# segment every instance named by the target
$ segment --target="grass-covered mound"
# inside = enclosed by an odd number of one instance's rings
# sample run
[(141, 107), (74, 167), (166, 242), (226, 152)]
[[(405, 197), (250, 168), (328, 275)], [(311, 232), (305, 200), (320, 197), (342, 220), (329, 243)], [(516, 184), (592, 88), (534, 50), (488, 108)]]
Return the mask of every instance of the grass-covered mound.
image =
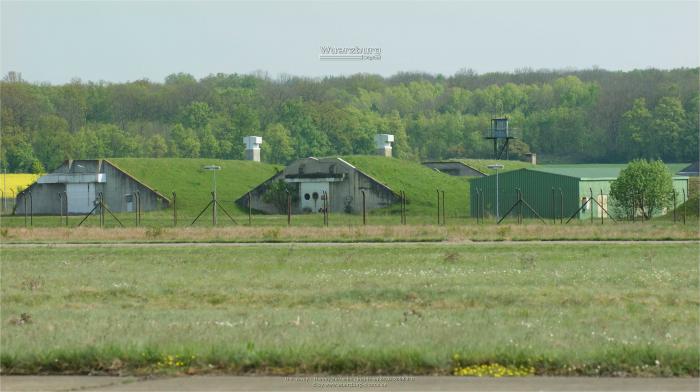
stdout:
[[(685, 213), (686, 218), (698, 219), (700, 216), (700, 196), (697, 194), (691, 194), (691, 197), (684, 203), (681, 201), (678, 202), (679, 204), (676, 209), (676, 218), (680, 220)], [(673, 209), (669, 209), (664, 218), (671, 219), (673, 216)]]
[(177, 207), (179, 211), (196, 214), (210, 201), (213, 181), (213, 173), (202, 169), (204, 165), (216, 165), (221, 166), (221, 170), (216, 172), (217, 194), (220, 201), (230, 206), (231, 202), (242, 196), (251, 189), (274, 175), (279, 166), (259, 162), (230, 160), (177, 158), (114, 158), (108, 160), (118, 167), (171, 199), (173, 191), (177, 193)]
[[(688, 199), (684, 203), (681, 195), (677, 195), (676, 220), (681, 220), (684, 213), (687, 219), (693, 218), (692, 219), (697, 220), (700, 216), (700, 178), (696, 177), (689, 177), (688, 186)], [(669, 208), (667, 213), (663, 217), (663, 219), (668, 220), (672, 219), (674, 215), (674, 211), (673, 208)]]
[[(378, 156), (347, 156), (342, 158), (366, 174), (370, 175), (376, 180), (392, 189), (396, 193), (402, 190), (406, 193), (408, 202), (407, 207), (409, 213), (435, 214), (437, 210), (437, 189), (445, 190), (446, 216), (468, 215), (469, 207), (469, 184), (464, 179), (437, 172), (418, 163), (397, 159), (390, 159)], [(394, 209), (398, 210), (398, 204)]]

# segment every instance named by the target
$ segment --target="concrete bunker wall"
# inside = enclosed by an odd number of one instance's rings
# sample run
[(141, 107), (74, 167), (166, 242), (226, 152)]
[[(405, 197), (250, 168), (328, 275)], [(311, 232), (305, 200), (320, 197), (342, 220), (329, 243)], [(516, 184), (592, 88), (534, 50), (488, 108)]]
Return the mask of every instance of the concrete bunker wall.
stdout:
[[(92, 160), (81, 160), (71, 162), (67, 161), (49, 174), (54, 175), (61, 175), (76, 174), (75, 169), (79, 168), (78, 174), (82, 173), (94, 175), (100, 173), (105, 175), (105, 182), (94, 182), (88, 183), (88, 187), (95, 187), (88, 192), (96, 198), (102, 191), (106, 206), (114, 212), (129, 212), (128, 195), (132, 195), (137, 191), (139, 192), (143, 211), (150, 211), (168, 207), (168, 200), (127, 174), (106, 161)], [(61, 199), (59, 193), (64, 194), (67, 190), (67, 184), (62, 182), (54, 183), (42, 183), (36, 182), (17, 196), (15, 214), (25, 214), (25, 201), (28, 209), (30, 209), (29, 191), (31, 194), (31, 210), (33, 214), (42, 215), (57, 215), (61, 213)], [(63, 213), (65, 213), (65, 200), (63, 200)], [(132, 201), (131, 208), (136, 206)], [(83, 213), (73, 213), (78, 216)]]

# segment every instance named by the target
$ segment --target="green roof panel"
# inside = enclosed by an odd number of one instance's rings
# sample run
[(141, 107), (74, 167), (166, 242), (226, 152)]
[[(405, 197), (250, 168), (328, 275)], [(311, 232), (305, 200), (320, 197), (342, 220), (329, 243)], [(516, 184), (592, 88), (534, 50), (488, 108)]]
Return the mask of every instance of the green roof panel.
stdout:
[[(625, 168), (628, 164), (561, 164), (559, 165), (540, 165), (532, 167), (531, 169), (544, 172), (569, 176), (579, 178), (617, 178), (621, 170)], [(667, 167), (670, 173), (675, 175), (685, 164), (666, 164)]]

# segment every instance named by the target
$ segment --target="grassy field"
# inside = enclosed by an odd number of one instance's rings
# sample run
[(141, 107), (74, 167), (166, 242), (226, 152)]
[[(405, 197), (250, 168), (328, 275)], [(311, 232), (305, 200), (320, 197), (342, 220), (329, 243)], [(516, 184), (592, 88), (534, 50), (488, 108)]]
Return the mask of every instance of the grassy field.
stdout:
[(0, 369), (3, 374), (45, 373), (246, 373), (452, 374), (455, 368), (474, 369), (483, 364), (545, 375), (623, 375), (698, 376), (698, 246), (685, 244), (610, 244), (605, 246), (553, 244), (469, 245), (373, 245), (363, 246), (312, 246), (268, 245), (239, 247), (170, 247), (2, 248), (0, 305), (2, 310)]

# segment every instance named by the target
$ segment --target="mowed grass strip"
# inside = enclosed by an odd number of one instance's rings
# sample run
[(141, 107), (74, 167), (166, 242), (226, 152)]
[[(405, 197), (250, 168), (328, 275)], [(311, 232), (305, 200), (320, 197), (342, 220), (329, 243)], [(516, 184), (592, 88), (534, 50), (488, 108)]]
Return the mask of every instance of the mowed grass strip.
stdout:
[(432, 245), (413, 246), (267, 247), (263, 245), (241, 248), (208, 247), (190, 248), (4, 248), (1, 263), (2, 348), (0, 363), (4, 374), (39, 373), (200, 373), (204, 372), (261, 373), (451, 374), (455, 368), (485, 364), (534, 369), (536, 374), (583, 375), (699, 376), (697, 244), (525, 245), (504, 246)]
[(565, 225), (543, 224), (532, 221), (522, 224), (478, 224), (451, 219), (446, 226), (426, 224), (413, 224), (405, 225), (393, 224), (395, 217), (372, 217), (368, 226), (362, 225), (361, 218), (347, 215), (331, 215), (331, 227), (323, 227), (320, 215), (296, 217), (293, 226), (286, 226), (286, 216), (271, 216), (264, 218), (256, 218), (252, 227), (248, 225), (207, 227), (136, 227), (99, 229), (98, 227), (85, 225), (79, 228), (41, 227), (28, 228), (20, 227), (5, 227), (0, 230), (0, 240), (4, 243), (67, 243), (160, 242), (361, 242), (490, 241), (526, 241), (593, 240), (597, 241), (690, 240), (700, 240), (700, 234), (697, 229), (697, 220), (688, 219), (688, 224), (674, 223), (667, 219), (650, 222), (607, 224), (603, 225), (586, 222), (574, 222)]

